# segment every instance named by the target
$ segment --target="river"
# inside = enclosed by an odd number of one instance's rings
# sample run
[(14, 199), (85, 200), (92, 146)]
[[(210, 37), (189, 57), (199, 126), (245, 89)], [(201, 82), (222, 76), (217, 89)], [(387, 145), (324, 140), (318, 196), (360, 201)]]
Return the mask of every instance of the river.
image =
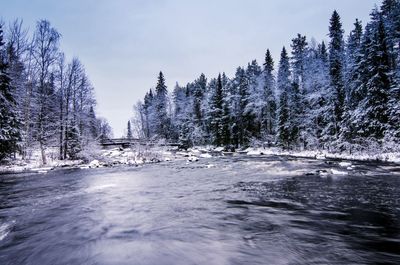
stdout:
[(183, 161), (164, 162), (136, 168), (121, 168), (81, 170), (58, 170), (43, 174), (9, 175), (0, 176), (0, 265), (31, 264), (46, 265), (65, 264), (153, 264), (157, 265), (208, 264), (400, 264), (400, 170), (398, 166), (384, 163), (354, 162), (350, 165), (341, 166), (338, 161), (319, 160), (273, 156), (242, 156), (203, 159), (194, 163)]

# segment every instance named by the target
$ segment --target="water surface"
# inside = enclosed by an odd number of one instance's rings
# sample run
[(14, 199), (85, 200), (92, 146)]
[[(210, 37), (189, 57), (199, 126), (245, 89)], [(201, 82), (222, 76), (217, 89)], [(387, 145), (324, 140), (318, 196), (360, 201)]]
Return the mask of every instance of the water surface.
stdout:
[[(353, 162), (353, 169), (340, 167), (337, 161), (327, 161), (281, 157), (239, 157), (204, 159), (193, 164), (182, 161), (168, 162), (136, 168), (123, 168), (88, 170), (72, 170), (56, 171), (45, 174), (0, 176), (0, 264), (52, 264), (245, 264), (400, 264), (400, 169), (392, 164)], [(342, 171), (348, 175), (310, 174), (325, 169), (329, 173), (331, 169)]]

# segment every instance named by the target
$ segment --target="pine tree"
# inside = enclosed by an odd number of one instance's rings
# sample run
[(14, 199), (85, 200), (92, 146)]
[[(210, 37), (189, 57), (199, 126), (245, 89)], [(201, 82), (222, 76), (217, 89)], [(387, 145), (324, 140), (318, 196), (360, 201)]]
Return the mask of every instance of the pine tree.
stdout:
[(195, 81), (195, 87), (193, 97), (194, 102), (193, 103), (193, 107), (194, 119), (197, 126), (202, 126), (201, 122), (203, 118), (202, 107), (202, 103), (204, 98), (204, 94), (206, 93), (207, 80), (204, 74), (201, 74), (199, 78)]
[(389, 55), (390, 63), (392, 68), (396, 70), (397, 74), (396, 78), (398, 83), (400, 80), (400, 45), (399, 47), (400, 41), (400, 0), (383, 0), (381, 8), (381, 13), (387, 35), (386, 38), (386, 43)]
[(347, 43), (346, 50), (346, 105), (353, 109), (360, 99), (355, 93), (358, 85), (359, 78), (357, 70), (357, 65), (360, 61), (362, 56), (361, 49), (362, 41), (362, 37), (363, 31), (361, 22), (357, 19), (354, 25), (354, 29), (350, 33)]
[(2, 26), (0, 23), (0, 161), (11, 154), (15, 153), (18, 149), (18, 143), (20, 139), (20, 121), (18, 120), (18, 116), (16, 108), (16, 101), (14, 97), (13, 90), (11, 83), (11, 79), (8, 72), (9, 67), (6, 56), (5, 44), (3, 41), (3, 33)]
[(265, 104), (262, 110), (262, 124), (263, 132), (271, 143), (272, 139), (273, 141), (273, 136), (276, 132), (276, 115), (277, 107), (275, 95), (275, 79), (273, 74), (274, 68), (274, 62), (271, 54), (268, 49), (265, 56), (264, 71), (264, 92), (263, 97)]
[(357, 112), (358, 124), (358, 133), (364, 137), (372, 137), (379, 140), (383, 138), (388, 124), (389, 115), (388, 111), (389, 93), (391, 86), (391, 71), (389, 54), (386, 43), (386, 34), (382, 18), (378, 18), (378, 21), (371, 23), (371, 31), (369, 32), (371, 39), (363, 45), (368, 45), (365, 50), (365, 64), (368, 65), (368, 72), (364, 73), (368, 76), (364, 80), (363, 87), (364, 85), (366, 93), (364, 98), (360, 101)]
[(236, 123), (235, 121), (237, 127), (238, 137), (237, 141), (239, 146), (246, 146), (250, 140), (251, 134), (251, 122), (253, 122), (253, 116), (250, 108), (249, 107), (249, 101), (250, 93), (248, 75), (247, 77), (246, 72), (243, 68), (239, 67), (236, 72), (235, 79), (236, 93), (235, 98), (235, 104), (237, 105), (235, 114), (236, 118)]
[(251, 138), (259, 138), (261, 130), (262, 124), (262, 110), (265, 103), (263, 97), (264, 92), (263, 89), (262, 68), (258, 64), (256, 60), (252, 60), (252, 61), (248, 66), (245, 72), (248, 84), (247, 99), (247, 105), (245, 109), (246, 127), (248, 134), (246, 142), (247, 144)]
[(169, 139), (170, 135), (169, 136), (170, 128), (170, 122), (167, 111), (168, 99), (168, 94), (167, 87), (165, 84), (165, 80), (164, 76), (162, 72), (160, 72), (158, 78), (157, 85), (155, 90), (156, 94), (155, 97), (155, 101), (156, 125), (155, 123), (156, 134), (160, 137), (165, 139)]
[(333, 112), (333, 119), (330, 125), (330, 133), (332, 133), (334, 137), (338, 136), (340, 128), (340, 124), (343, 118), (345, 94), (344, 89), (343, 68), (344, 46), (343, 34), (344, 34), (340, 17), (335, 9), (330, 20), (329, 35), (330, 39), (329, 48), (329, 61), (330, 65), (329, 68), (331, 80), (332, 94), (331, 101)]
[(293, 82), (297, 83), (302, 90), (302, 84), (304, 81), (305, 61), (307, 49), (308, 44), (306, 40), (306, 36), (302, 36), (301, 34), (298, 34), (296, 38), (292, 39), (292, 59), (291, 57), (293, 72)]
[(339, 137), (340, 146), (342, 151), (348, 149), (351, 153), (352, 145), (355, 141), (355, 129), (352, 121), (352, 117), (354, 114), (355, 109), (361, 99), (364, 96), (357, 93), (360, 86), (360, 67), (364, 67), (359, 64), (362, 58), (362, 47), (363, 30), (361, 22), (357, 19), (354, 24), (354, 29), (350, 33), (346, 44), (345, 51), (345, 102)]
[(221, 77), (221, 74), (219, 74), (216, 83), (215, 88), (213, 94), (211, 109), (211, 129), (213, 136), (213, 141), (216, 146), (221, 146), (223, 143), (222, 126), (223, 126), (222, 122), (224, 113), (223, 106), (224, 108), (223, 99), (223, 89)]
[(302, 122), (304, 143), (309, 148), (321, 148), (321, 144), (324, 140), (324, 135), (323, 130), (325, 129), (327, 117), (324, 116), (332, 114), (327, 110), (328, 104), (328, 94), (330, 83), (329, 79), (328, 58), (326, 47), (324, 41), (323, 43), (311, 46), (306, 58), (305, 79), (304, 87), (306, 92), (304, 102), (305, 102), (304, 115)]
[(228, 84), (229, 81), (225, 73), (223, 73), (221, 82), (223, 87), (222, 89), (223, 93), (223, 106), (222, 104), (223, 115), (221, 121), (221, 130), (222, 143), (225, 147), (226, 149), (230, 149), (231, 141), (231, 119), (232, 121), (230, 104), (231, 104), (229, 91)]
[(129, 121), (128, 120), (127, 127), (127, 139), (130, 140), (133, 138), (131, 126), (131, 122)]
[(291, 109), (290, 118), (291, 122), (293, 125), (291, 136), (292, 140), (290, 141), (294, 143), (300, 141), (305, 149), (306, 145), (306, 136), (304, 124), (305, 108), (306, 103), (305, 98), (306, 91), (304, 86), (306, 81), (305, 76), (306, 58), (308, 50), (308, 44), (306, 40), (306, 36), (302, 36), (301, 34), (298, 34), (297, 37), (292, 40), (292, 59), (291, 57), (292, 65), (292, 71), (293, 79), (292, 92), (290, 96)]
[(93, 106), (90, 106), (88, 117), (89, 118), (88, 123), (90, 135), (91, 135), (92, 139), (97, 139), (97, 138), (99, 134), (98, 122), (96, 116)]
[(277, 80), (277, 87), (279, 95), (278, 122), (277, 138), (280, 145), (285, 148), (289, 148), (290, 142), (291, 127), (289, 119), (290, 106), (289, 105), (289, 94), (291, 89), (290, 74), (290, 67), (288, 55), (286, 51), (285, 47), (283, 47), (280, 60), (279, 65)]
[(143, 105), (144, 113), (144, 123), (143, 127), (144, 131), (144, 134), (147, 139), (151, 138), (154, 134), (155, 133), (154, 126), (155, 122), (154, 99), (153, 91), (150, 88), (150, 91), (145, 95), (144, 100), (144, 107)]

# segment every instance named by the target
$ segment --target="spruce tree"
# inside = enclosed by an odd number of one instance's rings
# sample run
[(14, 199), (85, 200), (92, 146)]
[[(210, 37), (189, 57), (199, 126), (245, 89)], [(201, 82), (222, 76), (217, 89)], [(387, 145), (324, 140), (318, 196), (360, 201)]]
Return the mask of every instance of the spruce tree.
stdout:
[(279, 65), (277, 80), (277, 87), (279, 95), (278, 121), (277, 136), (278, 141), (280, 146), (286, 148), (290, 148), (290, 143), (291, 127), (289, 119), (290, 108), (289, 103), (289, 94), (291, 89), (290, 72), (290, 67), (288, 55), (284, 46), (281, 53)]
[(164, 76), (162, 72), (160, 72), (158, 78), (157, 85), (155, 91), (156, 92), (155, 99), (155, 104), (156, 122), (155, 127), (157, 136), (162, 138), (167, 139), (169, 138), (170, 126), (170, 122), (167, 111), (168, 99), (168, 94), (167, 87), (165, 84), (165, 80)]
[(236, 102), (237, 106), (236, 111), (237, 111), (236, 116), (236, 122), (238, 133), (238, 142), (240, 146), (244, 146), (248, 144), (251, 134), (250, 130), (250, 126), (251, 122), (253, 122), (251, 113), (248, 108), (249, 102), (249, 82), (247, 77), (246, 72), (242, 67), (239, 67), (236, 72), (235, 81), (235, 85), (237, 86), (236, 91)]
[(306, 104), (305, 99), (306, 94), (305, 87), (306, 82), (305, 77), (306, 58), (308, 50), (308, 44), (306, 40), (306, 36), (302, 36), (301, 34), (298, 34), (297, 37), (292, 40), (292, 59), (291, 57), (292, 65), (292, 71), (293, 79), (292, 92), (290, 96), (291, 109), (290, 118), (292, 126), (291, 141), (293, 143), (300, 141), (305, 149), (306, 146), (306, 137), (304, 124), (305, 108)]
[(386, 43), (386, 34), (382, 18), (380, 16), (379, 19), (371, 24), (371, 41), (364, 44), (368, 45), (365, 50), (366, 54), (365, 63), (368, 67), (367, 78), (365, 78), (363, 86), (365, 87), (366, 93), (364, 97), (359, 104), (357, 114), (359, 119), (358, 126), (358, 132), (361, 136), (368, 137), (372, 137), (378, 140), (383, 138), (388, 125), (389, 116), (388, 109), (389, 95), (391, 87), (391, 77), (390, 58)]
[(346, 104), (351, 110), (357, 104), (360, 99), (355, 93), (358, 85), (359, 77), (358, 68), (358, 64), (361, 60), (362, 53), (361, 47), (362, 43), (363, 31), (361, 22), (357, 19), (354, 25), (354, 29), (350, 33), (347, 43), (346, 48)]
[(222, 83), (221, 74), (219, 74), (217, 79), (213, 93), (211, 109), (211, 129), (213, 137), (213, 141), (216, 146), (220, 146), (223, 144), (223, 140), (222, 129), (223, 124), (222, 122), (224, 113), (223, 106), (224, 108), (223, 99), (223, 88)]
[(0, 161), (6, 157), (14, 153), (18, 150), (18, 143), (20, 139), (20, 124), (16, 108), (16, 102), (11, 84), (11, 79), (8, 72), (9, 68), (7, 61), (6, 55), (5, 44), (3, 41), (3, 33), (2, 26), (0, 23)]
[(344, 103), (345, 99), (344, 84), (343, 72), (344, 72), (343, 66), (344, 52), (344, 43), (343, 36), (344, 32), (342, 28), (341, 18), (340, 17), (335, 9), (330, 20), (329, 33), (330, 40), (329, 47), (329, 69), (331, 81), (332, 93), (331, 101), (333, 112), (333, 119), (331, 125), (331, 133), (336, 137), (338, 136), (344, 110)]
[(352, 117), (358, 104), (364, 95), (359, 95), (360, 81), (361, 81), (360, 76), (362, 70), (365, 66), (360, 64), (362, 57), (362, 46), (363, 30), (361, 22), (357, 18), (354, 24), (354, 28), (350, 33), (346, 44), (345, 51), (346, 56), (345, 59), (345, 103), (340, 132), (339, 141), (342, 146), (341, 149), (351, 151), (351, 146), (355, 142), (355, 127), (352, 121)]
[(93, 106), (90, 106), (89, 110), (88, 119), (89, 117), (88, 123), (90, 135), (91, 135), (92, 139), (97, 139), (98, 135), (99, 137), (99, 132), (98, 123), (95, 112)]
[(206, 93), (207, 80), (204, 74), (201, 74), (199, 78), (195, 81), (195, 87), (193, 97), (193, 106), (194, 120), (197, 126), (202, 126), (201, 122), (203, 118), (202, 107), (202, 103), (204, 98), (204, 94)]
[(269, 140), (267, 141), (272, 141), (275, 133), (276, 127), (276, 115), (277, 107), (275, 95), (275, 80), (273, 72), (274, 70), (274, 62), (271, 54), (269, 49), (268, 49), (265, 56), (264, 71), (264, 93), (263, 97), (265, 104), (262, 110), (262, 124), (263, 132)]
[(127, 139), (130, 140), (133, 138), (131, 126), (131, 124), (130, 119), (127, 124)]

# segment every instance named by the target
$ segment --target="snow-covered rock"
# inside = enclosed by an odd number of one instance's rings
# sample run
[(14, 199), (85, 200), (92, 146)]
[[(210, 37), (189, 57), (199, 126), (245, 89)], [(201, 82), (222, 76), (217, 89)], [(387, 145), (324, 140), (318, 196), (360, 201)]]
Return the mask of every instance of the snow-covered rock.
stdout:
[(348, 172), (338, 170), (334, 169), (330, 169), (331, 173), (331, 174), (336, 175), (348, 175)]
[(187, 157), (191, 156), (190, 155), (190, 153), (186, 152), (177, 152), (176, 155)]
[(136, 164), (139, 165), (144, 164), (144, 160), (141, 158), (136, 158), (135, 161)]
[(339, 166), (342, 167), (347, 167), (345, 168), (350, 167), (351, 167), (352, 164), (349, 162), (345, 162), (343, 161), (339, 163)]
[(196, 149), (190, 149), (190, 152), (194, 154), (199, 154), (202, 152), (200, 150)]
[(218, 147), (213, 150), (217, 152), (222, 152), (224, 149), (224, 147)]
[(100, 167), (100, 162), (98, 160), (94, 160), (90, 162), (89, 165), (90, 168), (96, 168)]
[(261, 150), (257, 149), (254, 149), (249, 151), (248, 150), (247, 155), (262, 155), (263, 154)]
[(195, 156), (189, 156), (188, 159), (189, 162), (195, 162), (199, 160), (199, 158)]
[(53, 169), (53, 167), (39, 167), (41, 168), (36, 168), (32, 169), (32, 171), (40, 173), (47, 173), (48, 171)]
[(203, 158), (212, 158), (212, 155), (211, 155), (207, 153), (203, 153), (205, 154), (200, 154), (200, 157)]

